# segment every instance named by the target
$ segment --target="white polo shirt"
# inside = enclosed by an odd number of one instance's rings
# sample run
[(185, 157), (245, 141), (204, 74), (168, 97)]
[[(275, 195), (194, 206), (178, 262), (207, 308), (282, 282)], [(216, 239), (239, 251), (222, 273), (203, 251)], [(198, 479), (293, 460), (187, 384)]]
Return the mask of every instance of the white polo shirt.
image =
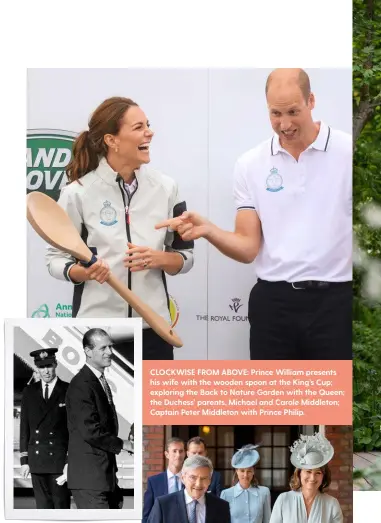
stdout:
[(352, 139), (350, 135), (331, 128), (321, 122), (319, 133), (315, 141), (300, 156), (298, 161), (281, 146), (277, 135), (242, 155), (236, 163), (234, 193), (237, 210), (252, 209), (256, 211), (261, 221), (263, 236), (262, 244), (255, 262), (256, 273), (259, 278), (270, 281), (286, 281), (291, 282), (313, 280), (337, 282), (352, 280)]

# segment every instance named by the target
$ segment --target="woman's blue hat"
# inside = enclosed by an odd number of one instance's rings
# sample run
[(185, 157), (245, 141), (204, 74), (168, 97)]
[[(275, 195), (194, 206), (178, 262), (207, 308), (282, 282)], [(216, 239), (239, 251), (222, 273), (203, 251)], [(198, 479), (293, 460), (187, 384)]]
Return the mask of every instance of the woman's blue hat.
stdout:
[(256, 465), (260, 459), (260, 455), (256, 449), (260, 445), (254, 445), (248, 444), (250, 445), (246, 445), (237, 451), (232, 457), (231, 464), (233, 468), (247, 468), (252, 467)]

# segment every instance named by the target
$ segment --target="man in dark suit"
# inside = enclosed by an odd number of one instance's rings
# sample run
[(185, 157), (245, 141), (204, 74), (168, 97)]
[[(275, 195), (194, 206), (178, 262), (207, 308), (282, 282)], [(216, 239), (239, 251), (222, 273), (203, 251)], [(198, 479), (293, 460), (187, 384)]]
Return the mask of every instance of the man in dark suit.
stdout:
[(122, 492), (117, 483), (116, 472), (117, 472), (116, 455), (120, 453), (122, 449), (130, 451), (132, 447), (131, 441), (124, 442), (118, 436), (118, 421), (110, 387), (104, 375), (104, 370), (111, 365), (111, 359), (113, 346), (108, 334), (102, 329), (95, 328), (86, 332), (83, 338), (83, 346), (86, 356), (86, 364), (71, 381), (66, 396), (66, 401), (68, 420), (69, 440), (68, 485), (72, 492), (74, 500), (78, 509), (111, 509), (122, 508), (123, 504)]
[(153, 506), (156, 498), (171, 493), (176, 492), (184, 487), (181, 478), (181, 471), (185, 456), (185, 446), (184, 441), (179, 438), (173, 437), (168, 440), (166, 444), (165, 456), (168, 461), (168, 466), (166, 471), (155, 475), (148, 478), (147, 489), (144, 496), (143, 515), (142, 523), (147, 523), (147, 521)]
[(26, 387), (23, 392), (21, 407), (20, 436), (21, 476), (26, 479), (30, 473), (33, 487), (37, 509), (70, 509), (70, 493), (65, 482), (57, 481), (60, 476), (66, 477), (68, 441), (67, 418), (65, 404), (65, 399), (68, 383), (61, 381), (56, 375), (57, 362), (55, 354), (59, 349), (53, 348), (36, 350), (30, 353), (33, 358), (41, 380)]
[[(190, 439), (187, 443), (187, 457), (190, 457), (194, 455), (199, 455), (207, 457), (207, 449), (206, 444), (204, 439), (198, 436), (197, 436)], [(208, 492), (215, 495), (219, 497), (224, 487), (223, 481), (220, 473), (215, 470), (213, 470), (211, 482), (209, 487)]]
[(185, 460), (182, 470), (182, 480), (185, 487), (183, 490), (157, 498), (152, 509), (147, 523), (231, 523), (230, 511), (229, 504), (223, 500), (207, 492), (210, 485), (213, 467), (211, 462), (207, 457), (196, 455)]

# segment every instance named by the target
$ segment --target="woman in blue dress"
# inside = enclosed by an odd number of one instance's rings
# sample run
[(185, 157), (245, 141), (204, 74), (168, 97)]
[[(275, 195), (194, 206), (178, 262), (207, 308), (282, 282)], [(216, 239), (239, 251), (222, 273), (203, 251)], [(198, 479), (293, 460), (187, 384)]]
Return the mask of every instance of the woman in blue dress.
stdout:
[(229, 502), (231, 517), (231, 523), (269, 523), (271, 513), (270, 492), (268, 488), (264, 486), (260, 486), (255, 475), (255, 466), (258, 462), (260, 457), (255, 445), (246, 445), (240, 449), (233, 455), (231, 463), (235, 471), (233, 482), (234, 486), (221, 492), (221, 498)]

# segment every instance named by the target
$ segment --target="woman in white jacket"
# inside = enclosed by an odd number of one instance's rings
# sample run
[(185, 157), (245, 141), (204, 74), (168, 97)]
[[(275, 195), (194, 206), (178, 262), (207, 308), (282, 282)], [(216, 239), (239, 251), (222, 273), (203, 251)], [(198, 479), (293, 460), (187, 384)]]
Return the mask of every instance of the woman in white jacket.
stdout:
[[(181, 215), (186, 208), (186, 203), (179, 198), (177, 184), (170, 178), (150, 168), (150, 145), (153, 135), (145, 114), (137, 104), (128, 98), (114, 97), (106, 100), (95, 110), (89, 121), (89, 128), (78, 136), (74, 144), (72, 158), (67, 168), (68, 184), (62, 189), (58, 203), (65, 209), (84, 240), (99, 260), (90, 267), (85, 267), (72, 257), (50, 246), (46, 256), (49, 273), (54, 277), (74, 283), (73, 317), (132, 317), (137, 315), (126, 302), (107, 285), (99, 285), (106, 281), (110, 270), (159, 314), (170, 323), (169, 302), (165, 276), (189, 272), (193, 264), (193, 241), (183, 241), (177, 233), (155, 229), (155, 225), (161, 220)], [(143, 359), (173, 359), (173, 347), (160, 338), (154, 331), (143, 323)], [(133, 341), (128, 348), (131, 360), (133, 353)]]
[(323, 491), (329, 487), (331, 480), (331, 476), (328, 463), (332, 458), (334, 453), (332, 445), (322, 434), (318, 433), (312, 436), (302, 436), (291, 448), (291, 462), (296, 468), (290, 482), (291, 491), (279, 495), (273, 507), (270, 523), (343, 523), (343, 515), (338, 500)]

